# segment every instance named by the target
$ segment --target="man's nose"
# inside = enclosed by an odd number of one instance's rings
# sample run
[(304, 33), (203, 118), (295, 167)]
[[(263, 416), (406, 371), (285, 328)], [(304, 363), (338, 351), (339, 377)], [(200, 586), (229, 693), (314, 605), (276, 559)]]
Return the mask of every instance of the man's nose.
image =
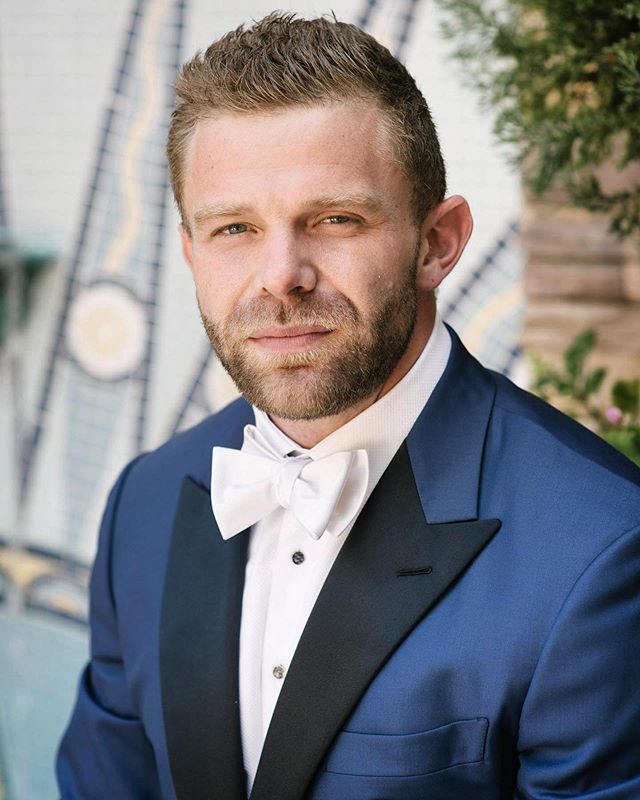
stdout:
[(313, 291), (317, 282), (317, 274), (309, 248), (304, 241), (304, 237), (294, 231), (272, 231), (266, 238), (262, 254), (262, 259), (256, 274), (256, 289), (262, 294), (267, 293), (279, 300), (284, 300), (295, 294), (303, 294)]

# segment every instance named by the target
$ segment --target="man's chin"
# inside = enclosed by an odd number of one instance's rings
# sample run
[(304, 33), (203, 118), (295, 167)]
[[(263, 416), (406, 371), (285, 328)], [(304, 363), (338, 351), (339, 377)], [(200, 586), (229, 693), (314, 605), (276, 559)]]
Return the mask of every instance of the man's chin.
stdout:
[(283, 367), (258, 376), (254, 373), (251, 379), (247, 380), (241, 375), (232, 376), (238, 389), (248, 402), (275, 418), (290, 420), (312, 420), (328, 417), (342, 412), (350, 404), (345, 394), (334, 391), (335, 378), (323, 370), (309, 364)]

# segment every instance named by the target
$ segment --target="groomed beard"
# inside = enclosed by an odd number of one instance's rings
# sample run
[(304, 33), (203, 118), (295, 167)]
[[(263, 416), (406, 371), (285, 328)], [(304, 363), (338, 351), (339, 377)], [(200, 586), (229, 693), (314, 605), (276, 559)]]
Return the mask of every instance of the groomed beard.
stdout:
[[(221, 323), (214, 322), (201, 311), (202, 321), (214, 351), (246, 400), (277, 419), (308, 420), (339, 414), (375, 394), (384, 384), (408, 346), (415, 324), (417, 307), (416, 262), (407, 270), (404, 281), (392, 293), (381, 294), (369, 320), (365, 319), (350, 300), (342, 295), (304, 294), (286, 303), (257, 297), (237, 308)], [(279, 326), (306, 326), (320, 326), (332, 331), (316, 348), (294, 353), (260, 352), (247, 339), (253, 331)]]

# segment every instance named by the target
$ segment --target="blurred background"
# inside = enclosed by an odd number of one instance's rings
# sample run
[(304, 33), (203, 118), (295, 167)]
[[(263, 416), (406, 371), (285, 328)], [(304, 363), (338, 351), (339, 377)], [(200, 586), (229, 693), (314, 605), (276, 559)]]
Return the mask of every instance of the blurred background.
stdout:
[[(88, 651), (86, 586), (100, 515), (110, 486), (126, 461), (230, 401), (235, 388), (215, 360), (201, 326), (189, 273), (182, 262), (176, 229), (178, 218), (168, 189), (164, 145), (172, 102), (171, 83), (180, 63), (232, 27), (273, 10), (272, 3), (240, 0), (230, 6), (199, 0), (31, 0), (21, 3), (1, 0), (0, 21), (0, 799), (35, 800), (54, 797), (53, 762), (56, 745), (69, 714), (80, 669)], [(335, 0), (331, 8), (340, 19), (361, 24), (404, 60), (426, 96), (438, 128), (448, 169), (449, 192), (466, 195), (475, 216), (475, 233), (464, 257), (439, 294), (440, 310), (476, 356), (522, 384), (537, 383), (570, 401), (593, 372), (591, 398), (622, 381), (631, 400), (601, 402), (600, 420), (611, 434), (633, 431), (634, 376), (640, 373), (638, 247), (610, 232), (611, 208), (579, 209), (563, 187), (552, 182), (522, 191), (519, 160), (531, 165), (532, 154), (500, 142), (493, 130), (505, 108), (518, 107), (512, 92), (491, 98), (485, 79), (510, 63), (494, 34), (508, 18), (468, 18), (470, 4), (424, 0)], [(311, 16), (330, 11), (328, 7), (303, 0), (278, 6)], [(580, 333), (593, 326), (599, 333), (583, 336), (567, 359), (566, 349)], [(522, 354), (526, 346), (540, 358), (534, 371)], [(610, 156), (611, 150), (597, 154), (598, 165)], [(588, 371), (589, 358), (604, 366)], [(562, 379), (574, 383), (563, 394)]]

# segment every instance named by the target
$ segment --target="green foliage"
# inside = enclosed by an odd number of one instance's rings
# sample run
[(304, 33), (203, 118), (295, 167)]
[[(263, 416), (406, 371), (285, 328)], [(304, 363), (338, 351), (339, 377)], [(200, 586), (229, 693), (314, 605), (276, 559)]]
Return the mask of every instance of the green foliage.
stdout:
[(611, 390), (611, 401), (602, 407), (595, 398), (606, 376), (606, 369), (600, 367), (590, 371), (586, 371), (586, 361), (596, 344), (597, 338), (594, 330), (588, 329), (577, 336), (563, 354), (563, 371), (555, 370), (538, 357), (533, 356), (534, 375), (533, 390), (546, 400), (552, 401), (561, 396), (566, 402), (565, 410), (573, 416), (587, 423), (606, 440), (640, 466), (640, 379), (616, 381)]
[(631, 381), (619, 381), (615, 383), (612, 389), (612, 396), (614, 404), (624, 413), (631, 415), (637, 414), (640, 404), (640, 379), (636, 379)]
[(575, 383), (579, 380), (583, 373), (584, 362), (586, 357), (593, 348), (596, 340), (596, 335), (594, 329), (588, 329), (577, 337), (564, 354), (564, 361), (566, 370), (571, 379)]
[(640, 231), (640, 185), (615, 190), (604, 187), (595, 169), (612, 156), (618, 169), (640, 163), (640, 0), (605, 2), (599, 0), (519, 0), (437, 0), (445, 12), (442, 31), (455, 42), (454, 55), (463, 62), (466, 80), (479, 89), (485, 103), (498, 109), (495, 130), (501, 140), (510, 145), (516, 162), (524, 165), (526, 181), (536, 194), (541, 194), (557, 182), (565, 187), (573, 204), (610, 214), (612, 230), (623, 237)]

